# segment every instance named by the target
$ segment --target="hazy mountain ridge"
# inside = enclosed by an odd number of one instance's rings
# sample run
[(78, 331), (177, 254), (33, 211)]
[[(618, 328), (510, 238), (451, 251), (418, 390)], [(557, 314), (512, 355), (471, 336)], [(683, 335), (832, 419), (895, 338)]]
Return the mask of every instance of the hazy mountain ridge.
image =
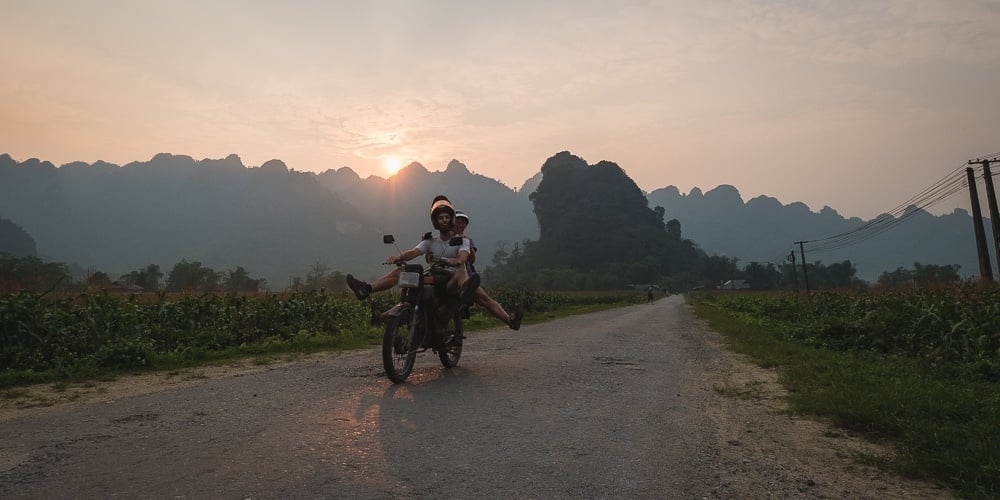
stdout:
[[(415, 162), (388, 178), (373, 176), (362, 178), (348, 166), (318, 174), (290, 170), (278, 159), (247, 168), (236, 155), (211, 161), (163, 153), (147, 161), (119, 166), (104, 162), (67, 164), (60, 167), (33, 158), (19, 163), (6, 154), (0, 155), (0, 218), (10, 219), (34, 239), (40, 256), (120, 274), (154, 263), (167, 269), (181, 259), (198, 260), (220, 271), (240, 265), (279, 288), (293, 275), (302, 276), (316, 263), (324, 263), (331, 269), (372, 277), (386, 271), (379, 263), (394, 249), (381, 246), (381, 233), (395, 234), (401, 248), (407, 248), (431, 228), (427, 210), (431, 197), (443, 193), (473, 218), (469, 230), (481, 250), (480, 263), (488, 264), (499, 240), (513, 243), (538, 237), (538, 224), (528, 197), (542, 181), (541, 171), (514, 190), (453, 160), (444, 171), (432, 172)], [(664, 206), (667, 220), (679, 219), (684, 237), (693, 240), (708, 253), (739, 258), (741, 263), (781, 260), (794, 241), (825, 238), (864, 225), (861, 218), (844, 218), (829, 206), (815, 213), (799, 201), (784, 205), (776, 199), (763, 195), (744, 202), (736, 187), (723, 185), (703, 193), (698, 187), (684, 196), (672, 185), (646, 194), (650, 207)], [(856, 263), (860, 277), (873, 281), (879, 272), (912, 265), (916, 261), (927, 264), (960, 264), (965, 276), (978, 273), (971, 217), (962, 209), (940, 217), (922, 211), (883, 235), (835, 252), (807, 254), (807, 260), (828, 263), (849, 259)]]
[(365, 214), (375, 232), (394, 233), (402, 248), (414, 245), (423, 232), (431, 230), (429, 215), (430, 200), (437, 194), (444, 194), (452, 201), (455, 207), (468, 213), (471, 220), (468, 230), (480, 250), (480, 259), (488, 264), (498, 241), (505, 241), (510, 246), (517, 242), (538, 237), (538, 225), (527, 197), (488, 177), (471, 172), (462, 162), (453, 159), (443, 172), (431, 172), (419, 163), (412, 163), (387, 179), (375, 176), (362, 179), (350, 169), (329, 170), (316, 176), (320, 183)]
[[(753, 261), (778, 263), (794, 247), (797, 261), (801, 257), (794, 242), (824, 239), (859, 228), (868, 222), (856, 217), (846, 218), (827, 205), (818, 212), (813, 212), (805, 204), (798, 202), (783, 205), (773, 197), (759, 196), (744, 203), (737, 189), (729, 185), (721, 185), (703, 194), (697, 187), (684, 196), (672, 185), (647, 194), (651, 206), (664, 206), (667, 219), (676, 218), (681, 221), (684, 237), (692, 239), (709, 253), (739, 258), (742, 265)], [(972, 220), (967, 211), (960, 209), (939, 217), (911, 206), (906, 212), (907, 219), (882, 233), (841, 249), (805, 254), (809, 262), (819, 261), (828, 264), (849, 259), (857, 266), (859, 277), (873, 282), (881, 272), (894, 270), (898, 267), (912, 268), (914, 262), (943, 265), (960, 264), (963, 276), (976, 275), (979, 271)], [(988, 219), (986, 225), (987, 237), (992, 238)], [(878, 217), (892, 217), (885, 213)]]
[(373, 176), (363, 180), (348, 168), (316, 174), (289, 170), (280, 160), (271, 160), (258, 167), (245, 167), (236, 154), (220, 160), (196, 160), (184, 155), (158, 154), (147, 162), (133, 162), (121, 167), (112, 164), (75, 162), (59, 167), (33, 158), (20, 163), (5, 154), (0, 155), (0, 217), (10, 218), (36, 240), (39, 253), (48, 258), (120, 274), (154, 263), (167, 269), (181, 259), (197, 260), (220, 271), (240, 265), (275, 286), (282, 287), (294, 276), (303, 276), (317, 262), (333, 269), (372, 277), (386, 271), (380, 264), (394, 249), (381, 244), (381, 234), (395, 233), (402, 249), (416, 244), (424, 232), (432, 230), (428, 210), (431, 198), (438, 193), (448, 194), (458, 207), (471, 213), (470, 232), (488, 263), (498, 240), (514, 242), (537, 237), (537, 226), (529, 205), (520, 194), (494, 180), (472, 173), (455, 160), (445, 172), (431, 172), (414, 163), (388, 180)]
[(121, 274), (153, 262), (168, 268), (181, 259), (198, 260), (219, 271), (241, 265), (274, 283), (286, 282), (292, 273), (303, 275), (310, 264), (336, 257), (349, 260), (363, 252), (356, 242), (364, 227), (354, 209), (319, 185), (312, 174), (278, 172), (274, 169), (243, 167), (238, 157), (197, 162), (189, 157), (160, 154), (148, 162), (135, 162), (122, 167), (101, 163), (90, 165), (76, 163), (57, 169), (47, 162), (28, 161), (18, 164), (5, 155), (0, 157), (0, 212), (25, 228), (36, 240), (40, 253), (50, 258)]

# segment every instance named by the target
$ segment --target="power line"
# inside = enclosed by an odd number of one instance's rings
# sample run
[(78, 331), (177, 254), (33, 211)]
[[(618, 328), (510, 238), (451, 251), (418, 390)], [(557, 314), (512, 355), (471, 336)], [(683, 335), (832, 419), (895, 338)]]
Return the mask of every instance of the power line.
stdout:
[(930, 194), (934, 198), (927, 198), (913, 205), (916, 209), (905, 211), (897, 216), (885, 214), (876, 219), (874, 223), (840, 235), (817, 240), (807, 241), (811, 245), (806, 248), (812, 253), (830, 251), (854, 245), (870, 239), (896, 227), (925, 209), (943, 201), (965, 190), (968, 184), (966, 179), (957, 179), (953, 182)]
[[(879, 235), (889, 230), (925, 209), (943, 201), (960, 192), (969, 185), (965, 175), (957, 175), (966, 168), (965, 162), (938, 181), (888, 212), (877, 217), (856, 228), (824, 238), (815, 240), (806, 240), (802, 242), (810, 244), (807, 248), (810, 253), (819, 253), (831, 251), (857, 244)], [(911, 206), (921, 210), (910, 210)]]
[(991, 162), (996, 161), (1000, 161), (1000, 152), (994, 153), (982, 156), (970, 161), (969, 163), (979, 163), (980, 161), (987, 160)]

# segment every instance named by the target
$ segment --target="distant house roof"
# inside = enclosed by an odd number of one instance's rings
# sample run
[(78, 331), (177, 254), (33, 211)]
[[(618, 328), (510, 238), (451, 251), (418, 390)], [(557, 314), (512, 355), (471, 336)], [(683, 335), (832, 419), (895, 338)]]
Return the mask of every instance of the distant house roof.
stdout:
[(729, 280), (723, 283), (719, 288), (722, 289), (730, 289), (734, 290), (745, 289), (749, 289), (750, 285), (748, 281), (740, 279), (736, 280)]
[(135, 284), (131, 284), (121, 281), (117, 281), (112, 284), (112, 289), (115, 290), (127, 292), (142, 292), (145, 290), (140, 286)]

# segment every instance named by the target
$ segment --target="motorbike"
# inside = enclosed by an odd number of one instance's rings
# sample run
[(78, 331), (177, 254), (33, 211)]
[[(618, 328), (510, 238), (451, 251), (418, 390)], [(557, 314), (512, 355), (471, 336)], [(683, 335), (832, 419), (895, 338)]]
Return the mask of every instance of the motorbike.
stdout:
[[(458, 364), (462, 351), (463, 332), (461, 302), (458, 297), (447, 293), (446, 287), (453, 274), (447, 267), (447, 261), (432, 259), (426, 269), (422, 264), (411, 264), (398, 260), (394, 263), (400, 270), (398, 285), (400, 289), (400, 301), (387, 312), (388, 317), (382, 343), (382, 357), (386, 375), (394, 383), (403, 383), (412, 371), (417, 354), (429, 349), (436, 353), (444, 367), (451, 368)], [(395, 244), (393, 235), (385, 235), (382, 240), (386, 244)], [(450, 245), (459, 245), (463, 242), (461, 237), (450, 240)]]

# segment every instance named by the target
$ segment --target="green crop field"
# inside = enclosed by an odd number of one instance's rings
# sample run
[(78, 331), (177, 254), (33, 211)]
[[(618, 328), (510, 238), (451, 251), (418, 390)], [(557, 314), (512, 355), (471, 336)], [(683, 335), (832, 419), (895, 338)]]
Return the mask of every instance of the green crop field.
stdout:
[[(271, 294), (141, 294), (85, 293), (56, 297), (25, 291), (0, 296), (0, 388), (33, 383), (86, 379), (121, 372), (168, 369), (233, 358), (261, 355), (352, 348), (380, 343), (382, 330), (369, 324), (371, 306), (343, 293), (327, 293), (322, 290)], [(565, 313), (638, 302), (638, 294), (618, 293), (552, 293), (513, 288), (491, 289), (494, 298), (509, 310), (521, 302), (529, 306), (528, 322)], [(468, 331), (502, 324), (476, 307), (467, 325)], [(377, 307), (385, 309), (399, 297), (386, 292), (375, 297)]]

